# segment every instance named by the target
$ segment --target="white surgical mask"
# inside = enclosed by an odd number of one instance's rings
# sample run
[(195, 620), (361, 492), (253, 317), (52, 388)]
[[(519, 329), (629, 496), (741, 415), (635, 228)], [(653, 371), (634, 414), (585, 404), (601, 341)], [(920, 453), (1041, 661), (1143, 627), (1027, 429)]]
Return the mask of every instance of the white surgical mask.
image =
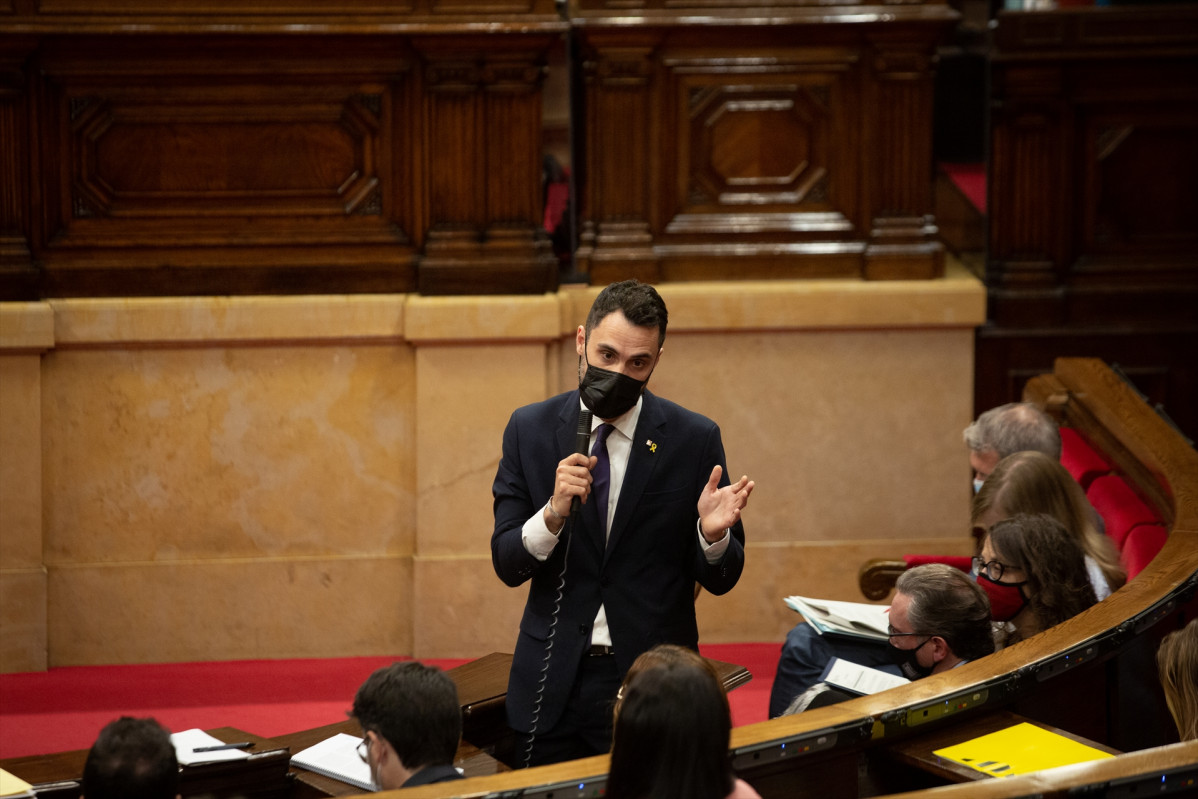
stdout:
[(976, 495), (979, 491), (984, 483), (983, 479), (975, 477), (973, 480), (973, 490)]

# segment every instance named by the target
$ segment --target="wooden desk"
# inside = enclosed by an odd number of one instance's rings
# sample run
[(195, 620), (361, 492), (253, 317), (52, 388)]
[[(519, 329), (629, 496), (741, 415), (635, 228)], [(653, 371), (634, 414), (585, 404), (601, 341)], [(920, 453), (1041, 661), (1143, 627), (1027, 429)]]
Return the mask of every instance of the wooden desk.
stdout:
[[(284, 799), (290, 792), (290, 783), (287, 779), (289, 754), (280, 755), (281, 746), (275, 741), (232, 727), (224, 727), (206, 731), (223, 742), (253, 741), (255, 745), (248, 760), (222, 761), (181, 767), (180, 776), (180, 793), (183, 797), (194, 796), (221, 798), (244, 797), (248, 799)], [(34, 785), (40, 799), (78, 799), (83, 771), (89, 749), (50, 754), (10, 758), (0, 761), (0, 767)]]
[(960, 783), (993, 779), (989, 775), (934, 755), (935, 751), (1026, 722), (1107, 753), (1117, 755), (1122, 753), (1117, 750), (1061, 729), (1006, 711), (1000, 711), (964, 718), (956, 723), (940, 726), (926, 734), (896, 741), (888, 746), (871, 752), (869, 756), (882, 758), (891, 762), (918, 769), (938, 779), (952, 783)]
[[(506, 724), (505, 707), (506, 688), (513, 655), (506, 653), (493, 653), (446, 671), (456, 684), (463, 715), (463, 736), (454, 762), (468, 777), (492, 775), (511, 770), (495, 752), (516, 751), (512, 746), (514, 734)], [(343, 782), (297, 767), (292, 767), (297, 783), (293, 799), (351, 795), (361, 793), (360, 789)], [(341, 732), (361, 736), (361, 730), (355, 721), (348, 719), (322, 727), (274, 738), (276, 745), (288, 746), (293, 754)], [(752, 680), (752, 674), (743, 666), (711, 660), (726, 690), (731, 690)]]
[[(456, 685), (463, 715), (463, 735), (454, 762), (469, 777), (494, 775), (511, 769), (493, 755), (496, 744), (514, 735), (506, 724), (504, 705), (508, 676), (513, 656), (505, 653), (494, 653), (446, 671)], [(62, 799), (77, 799), (81, 777), (88, 749), (0, 760), (0, 766), (34, 785), (61, 783)], [(223, 742), (253, 741), (255, 756), (284, 749), (293, 754), (341, 732), (361, 736), (357, 721), (347, 718), (324, 726), (268, 739), (233, 727), (210, 729), (209, 733)], [(237, 795), (263, 798), (276, 795), (273, 787), (247, 791), (233, 784), (224, 772), (218, 773), (209, 765), (183, 768), (182, 795), (205, 794), (220, 797), (237, 787)], [(290, 799), (304, 799), (361, 794), (361, 788), (297, 767), (291, 767)], [(728, 691), (749, 682), (753, 676), (743, 666), (710, 660)], [(58, 799), (59, 793), (47, 793), (51, 799)], [(223, 765), (245, 761), (226, 761)]]

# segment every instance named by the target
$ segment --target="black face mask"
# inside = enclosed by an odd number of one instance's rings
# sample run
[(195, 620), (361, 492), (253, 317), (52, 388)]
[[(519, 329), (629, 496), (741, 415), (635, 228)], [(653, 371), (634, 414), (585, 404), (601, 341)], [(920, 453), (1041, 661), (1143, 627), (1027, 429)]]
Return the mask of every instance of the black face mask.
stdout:
[(888, 642), (888, 650), (893, 662), (898, 666), (905, 677), (910, 680), (916, 680), (929, 676), (932, 672), (934, 667), (924, 667), (918, 663), (917, 654), (920, 648), (932, 640), (931, 636), (918, 646), (912, 649), (901, 649)]
[(580, 378), (579, 386), (582, 402), (597, 417), (606, 421), (619, 417), (635, 406), (648, 380), (637, 380), (622, 374), (590, 365), (588, 360), (586, 373)]

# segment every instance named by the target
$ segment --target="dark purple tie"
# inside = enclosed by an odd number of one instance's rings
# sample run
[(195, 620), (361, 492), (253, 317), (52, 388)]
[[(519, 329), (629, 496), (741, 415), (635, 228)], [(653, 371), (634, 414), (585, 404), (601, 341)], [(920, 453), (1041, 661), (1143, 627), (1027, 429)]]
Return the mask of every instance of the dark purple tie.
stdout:
[(602, 529), (606, 535), (607, 528), (610, 473), (610, 466), (606, 440), (613, 428), (611, 424), (604, 423), (597, 428), (596, 439), (590, 454), (597, 457), (597, 462), (592, 472), (593, 481), (592, 486), (592, 493)]

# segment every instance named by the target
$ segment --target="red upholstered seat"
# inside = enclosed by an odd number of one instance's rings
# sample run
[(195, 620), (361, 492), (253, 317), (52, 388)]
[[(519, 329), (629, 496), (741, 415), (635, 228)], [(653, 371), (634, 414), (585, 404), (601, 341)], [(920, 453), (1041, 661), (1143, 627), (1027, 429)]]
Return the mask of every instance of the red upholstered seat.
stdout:
[(1127, 537), (1134, 528), (1140, 525), (1154, 525), (1162, 522), (1157, 515), (1130, 487), (1121, 477), (1114, 475), (1106, 475), (1095, 479), (1086, 493), (1091, 503), (1102, 517), (1106, 526), (1106, 533), (1116, 544), (1119, 549), (1123, 551)]
[(1143, 524), (1134, 527), (1129, 531), (1121, 551), (1121, 558), (1130, 580), (1146, 567), (1163, 547), (1168, 538), (1168, 529), (1162, 524)]
[(1060, 462), (1084, 489), (1088, 489), (1096, 477), (1110, 474), (1114, 467), (1076, 431), (1071, 428), (1061, 427), (1060, 431), (1062, 447)]

